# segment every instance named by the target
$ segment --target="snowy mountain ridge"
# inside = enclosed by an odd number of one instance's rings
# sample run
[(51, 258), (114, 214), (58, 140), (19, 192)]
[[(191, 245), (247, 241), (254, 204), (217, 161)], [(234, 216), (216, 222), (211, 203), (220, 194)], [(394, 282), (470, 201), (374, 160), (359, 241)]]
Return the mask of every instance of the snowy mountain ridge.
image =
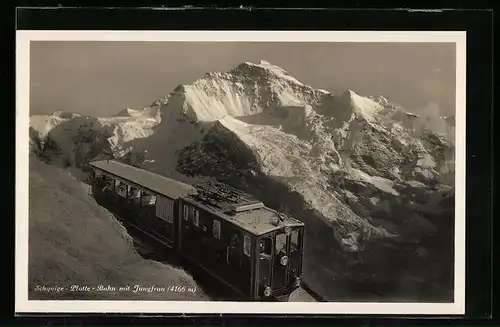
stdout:
[(161, 122), (159, 107), (150, 106), (141, 110), (126, 108), (113, 117), (92, 117), (58, 111), (48, 115), (34, 115), (30, 117), (30, 147), (33, 152), (41, 154), (60, 167), (75, 166), (79, 167), (82, 160), (86, 161), (100, 154), (105, 153), (119, 157), (128, 153), (131, 149), (125, 145), (134, 139), (148, 137), (154, 132), (154, 128)]
[[(143, 168), (187, 182), (209, 178), (221, 180), (253, 193), (262, 198), (267, 205), (287, 211), (306, 223), (309, 242), (306, 251), (305, 272), (319, 281), (349, 276), (355, 267), (363, 266), (362, 272), (369, 270), (358, 257), (349, 255), (375, 249), (372, 242), (419, 242), (438, 233), (438, 223), (433, 215), (440, 210), (451, 210), (442, 202), (454, 196), (454, 124), (450, 118), (422, 116), (408, 112), (383, 96), (364, 97), (349, 89), (338, 95), (306, 85), (292, 76), (286, 70), (262, 60), (259, 64), (245, 62), (226, 72), (211, 72), (188, 85), (180, 85), (168, 95), (142, 110), (125, 109), (116, 116), (107, 118), (75, 117), (64, 121), (59, 118), (35, 118), (31, 127), (45, 140), (50, 139), (70, 162), (87, 161), (103, 154), (121, 158), (132, 153), (147, 154), (147, 159), (139, 163)], [(400, 272), (379, 272), (379, 279), (395, 274), (407, 274), (404, 269)], [(441, 260), (432, 256), (411, 261), (409, 265), (422, 264), (422, 260)], [(52, 158), (54, 154), (41, 151)], [(81, 150), (84, 143), (89, 149)]]

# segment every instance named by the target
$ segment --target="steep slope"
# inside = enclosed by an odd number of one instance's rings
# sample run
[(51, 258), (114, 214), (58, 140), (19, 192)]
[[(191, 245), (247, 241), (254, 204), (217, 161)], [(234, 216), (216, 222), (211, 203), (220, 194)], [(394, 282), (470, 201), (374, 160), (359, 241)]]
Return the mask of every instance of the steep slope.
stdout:
[[(202, 300), (206, 299), (202, 291), (184, 271), (152, 261), (142, 259), (136, 252), (130, 238), (121, 224), (105, 210), (96, 204), (85, 192), (79, 182), (63, 171), (40, 161), (34, 157), (30, 157), (29, 223), (29, 299), (46, 299), (69, 300), (77, 299), (100, 300), (108, 299), (151, 300)], [(197, 287), (197, 293), (172, 293), (167, 291), (133, 292), (134, 284), (145, 287), (154, 286), (159, 288), (171, 285), (184, 285), (188, 287)], [(98, 287), (98, 285), (118, 287), (129, 285), (131, 291), (70, 291), (71, 285)], [(36, 291), (37, 287), (64, 287), (65, 291), (57, 292)]]

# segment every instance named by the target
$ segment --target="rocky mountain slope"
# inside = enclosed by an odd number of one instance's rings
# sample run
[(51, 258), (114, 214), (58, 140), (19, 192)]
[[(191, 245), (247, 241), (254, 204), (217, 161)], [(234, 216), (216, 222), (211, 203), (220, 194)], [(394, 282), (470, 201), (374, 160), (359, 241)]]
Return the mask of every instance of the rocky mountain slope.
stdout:
[[(453, 258), (454, 170), (454, 128), (451, 117), (421, 116), (408, 112), (381, 96), (364, 97), (349, 90), (338, 96), (303, 84), (279, 67), (263, 61), (258, 64), (244, 62), (228, 72), (209, 73), (189, 85), (180, 85), (167, 97), (152, 104), (158, 114), (153, 125), (138, 137), (122, 137), (115, 122), (113, 130), (99, 129), (105, 125), (100, 118), (84, 118), (96, 132), (89, 143), (119, 158), (128, 153), (127, 161), (135, 152), (140, 159), (134, 163), (153, 171), (185, 181), (191, 181), (210, 178), (222, 180), (257, 195), (269, 206), (288, 212), (307, 223), (304, 279), (311, 287), (331, 300), (351, 298), (358, 299), (370, 298), (418, 300), (432, 296), (444, 300), (452, 300), (449, 296)], [(61, 123), (46, 133), (45, 140), (62, 140), (70, 137), (56, 131)], [(128, 123), (146, 116), (127, 110), (121, 114)], [(77, 152), (90, 154), (82, 162), (97, 153), (91, 149)], [(66, 147), (55, 141), (66, 157)]]
[(138, 110), (127, 108), (121, 111), (115, 117), (92, 117), (58, 111), (48, 115), (35, 115), (30, 117), (30, 150), (45, 161), (66, 169), (70, 169), (74, 174), (79, 175), (80, 170), (86, 170), (86, 164), (91, 160), (99, 158), (106, 158), (130, 156), (130, 148), (125, 145), (133, 139), (148, 137), (153, 134), (161, 119), (159, 108), (163, 103), (160, 99), (149, 107)]

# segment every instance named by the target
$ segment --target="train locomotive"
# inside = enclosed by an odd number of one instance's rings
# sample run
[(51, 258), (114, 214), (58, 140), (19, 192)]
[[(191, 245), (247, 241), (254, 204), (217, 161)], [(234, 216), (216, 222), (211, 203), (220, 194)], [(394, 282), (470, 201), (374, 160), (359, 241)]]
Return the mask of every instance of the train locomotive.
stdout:
[(129, 224), (177, 252), (181, 256), (200, 268), (226, 285), (244, 298), (251, 301), (287, 301), (290, 295), (301, 283), (305, 225), (299, 220), (267, 207), (260, 201), (248, 194), (219, 182), (207, 182), (190, 185), (132, 166), (112, 160), (90, 162), (92, 173), (90, 180), (92, 194), (96, 201), (116, 214)]

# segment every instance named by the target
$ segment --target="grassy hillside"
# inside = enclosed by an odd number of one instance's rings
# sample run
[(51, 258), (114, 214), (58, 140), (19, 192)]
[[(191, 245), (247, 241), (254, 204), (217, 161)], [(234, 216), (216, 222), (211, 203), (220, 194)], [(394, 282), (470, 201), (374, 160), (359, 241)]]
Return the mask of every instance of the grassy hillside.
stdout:
[[(207, 300), (206, 296), (189, 275), (183, 271), (154, 261), (144, 259), (135, 251), (132, 241), (122, 225), (117, 221), (104, 209), (96, 204), (87, 194), (79, 182), (67, 173), (53, 166), (44, 163), (34, 157), (30, 157), (29, 225), (29, 298), (33, 300), (42, 299), (55, 299), (66, 300), (77, 299), (100, 300), (108, 299), (139, 300)], [(88, 286), (90, 290), (71, 291), (71, 285)], [(145, 289), (134, 293), (134, 284), (147, 288), (154, 285), (154, 289)], [(58, 291), (45, 291), (43, 287), (57, 287), (65, 288)], [(99, 285), (115, 287), (115, 290), (97, 290)], [(170, 289), (169, 286), (186, 286), (186, 291)], [(119, 287), (124, 287), (128, 285), (131, 289), (119, 291)], [(196, 288), (196, 292), (188, 292), (187, 288)]]

